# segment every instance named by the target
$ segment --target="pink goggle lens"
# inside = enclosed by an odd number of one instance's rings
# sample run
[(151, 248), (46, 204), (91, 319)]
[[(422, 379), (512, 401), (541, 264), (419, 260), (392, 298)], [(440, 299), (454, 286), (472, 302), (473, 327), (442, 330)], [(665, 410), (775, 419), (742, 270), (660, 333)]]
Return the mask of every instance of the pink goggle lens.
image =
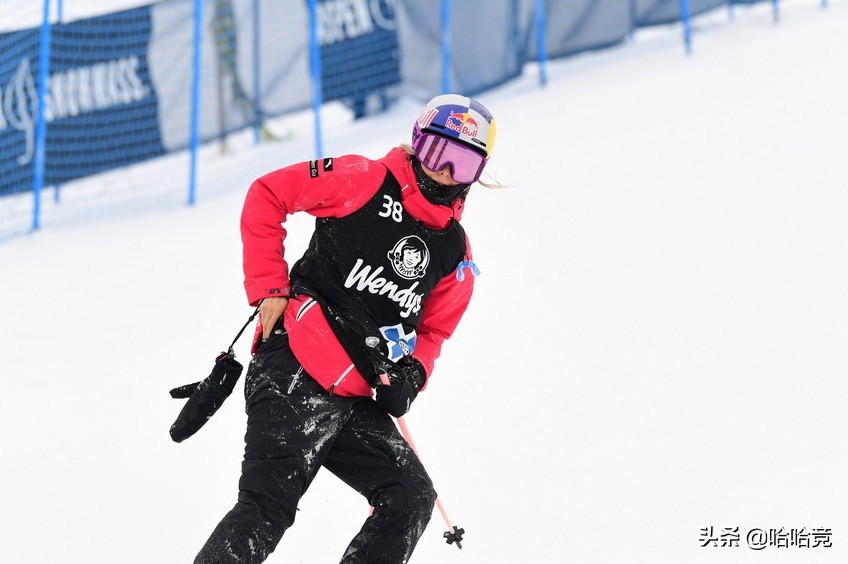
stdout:
[(459, 184), (470, 184), (478, 180), (486, 163), (486, 159), (479, 153), (459, 142), (437, 135), (429, 133), (421, 133), (414, 143), (415, 154), (423, 166), (433, 171), (442, 170), (447, 164), (450, 168), (451, 178)]

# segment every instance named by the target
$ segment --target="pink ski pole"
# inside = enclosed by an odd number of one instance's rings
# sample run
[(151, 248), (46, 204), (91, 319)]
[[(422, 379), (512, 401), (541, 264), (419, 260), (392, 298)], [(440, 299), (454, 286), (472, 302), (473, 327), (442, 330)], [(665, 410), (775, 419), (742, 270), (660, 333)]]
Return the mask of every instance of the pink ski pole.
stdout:
[[(458, 548), (462, 549), (461, 541), (465, 532), (463, 528), (457, 528), (453, 526), (439, 497), (437, 497), (435, 502), (448, 529), (443, 535), (449, 545), (455, 542)], [(403, 417), (398, 417), (396, 420), (401, 433), (423, 465), (423, 461), (410, 434), (409, 429)], [(386, 373), (381, 373), (380, 378), (383, 385), (392, 385)]]

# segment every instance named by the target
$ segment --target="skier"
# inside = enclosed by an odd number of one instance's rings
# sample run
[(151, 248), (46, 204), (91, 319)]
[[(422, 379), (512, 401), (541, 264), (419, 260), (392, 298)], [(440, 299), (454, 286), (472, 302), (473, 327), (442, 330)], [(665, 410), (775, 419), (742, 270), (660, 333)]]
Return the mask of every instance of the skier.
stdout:
[[(412, 144), (394, 148), (378, 161), (354, 155), (303, 162), (263, 175), (250, 186), (241, 217), (246, 292), (250, 304), (259, 308), (259, 318), (245, 385), (247, 419), (246, 444), (237, 504), (223, 518), (197, 556), (195, 564), (264, 562), (294, 520), (297, 504), (322, 465), (365, 497), (374, 509), (343, 555), (341, 563), (407, 563), (431, 516), (436, 495), (426, 471), (389, 416), (401, 417), (428, 381), (444, 340), (453, 333), (470, 300), (476, 270), (464, 230), (459, 223), (469, 189), (478, 180), (492, 151), (496, 121), (480, 102), (458, 94), (433, 97), (413, 126)], [(284, 248), (286, 215), (302, 210), (318, 218), (309, 248), (289, 273)]]

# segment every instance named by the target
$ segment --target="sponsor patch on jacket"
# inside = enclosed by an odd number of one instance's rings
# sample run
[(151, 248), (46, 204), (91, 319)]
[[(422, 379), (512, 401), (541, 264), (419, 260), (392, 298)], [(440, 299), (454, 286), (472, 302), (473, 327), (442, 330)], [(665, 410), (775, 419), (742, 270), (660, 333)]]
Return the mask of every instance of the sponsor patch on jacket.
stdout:
[[(317, 178), (319, 175), (319, 160), (311, 160), (309, 162), (310, 178)], [(325, 158), (321, 160), (321, 164), (324, 172), (331, 172), (333, 169), (333, 158)]]

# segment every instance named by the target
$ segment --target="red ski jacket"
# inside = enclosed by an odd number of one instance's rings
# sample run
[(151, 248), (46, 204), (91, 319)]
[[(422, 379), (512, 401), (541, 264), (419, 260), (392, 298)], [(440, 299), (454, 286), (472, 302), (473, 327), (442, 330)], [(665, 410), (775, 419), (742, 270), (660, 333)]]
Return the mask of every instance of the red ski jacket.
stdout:
[[(306, 295), (290, 295), (288, 264), (285, 255), (286, 230), (282, 225), (289, 214), (302, 211), (317, 217), (344, 217), (360, 209), (377, 193), (387, 173), (393, 175), (401, 187), (401, 203), (405, 212), (430, 229), (445, 229), (453, 219), (460, 220), (464, 203), (460, 198), (450, 207), (430, 203), (419, 190), (409, 155), (399, 146), (377, 161), (355, 155), (299, 163), (265, 174), (252, 184), (247, 194), (241, 217), (245, 287), (249, 303), (254, 306), (265, 297), (290, 297), (284, 317), (284, 324), (292, 351), (305, 370), (326, 389), (343, 396), (371, 396), (372, 390), (357, 370), (334, 334), (320, 306)], [(417, 340), (413, 355), (424, 367), (429, 378), (444, 341), (453, 333), (469, 302), (473, 288), (473, 275), (457, 276), (452, 273), (442, 279), (424, 301), (422, 319), (416, 330)], [(253, 347), (254, 353), (261, 337), (261, 324), (257, 326)], [(471, 261), (471, 252), (466, 240), (466, 261)]]

